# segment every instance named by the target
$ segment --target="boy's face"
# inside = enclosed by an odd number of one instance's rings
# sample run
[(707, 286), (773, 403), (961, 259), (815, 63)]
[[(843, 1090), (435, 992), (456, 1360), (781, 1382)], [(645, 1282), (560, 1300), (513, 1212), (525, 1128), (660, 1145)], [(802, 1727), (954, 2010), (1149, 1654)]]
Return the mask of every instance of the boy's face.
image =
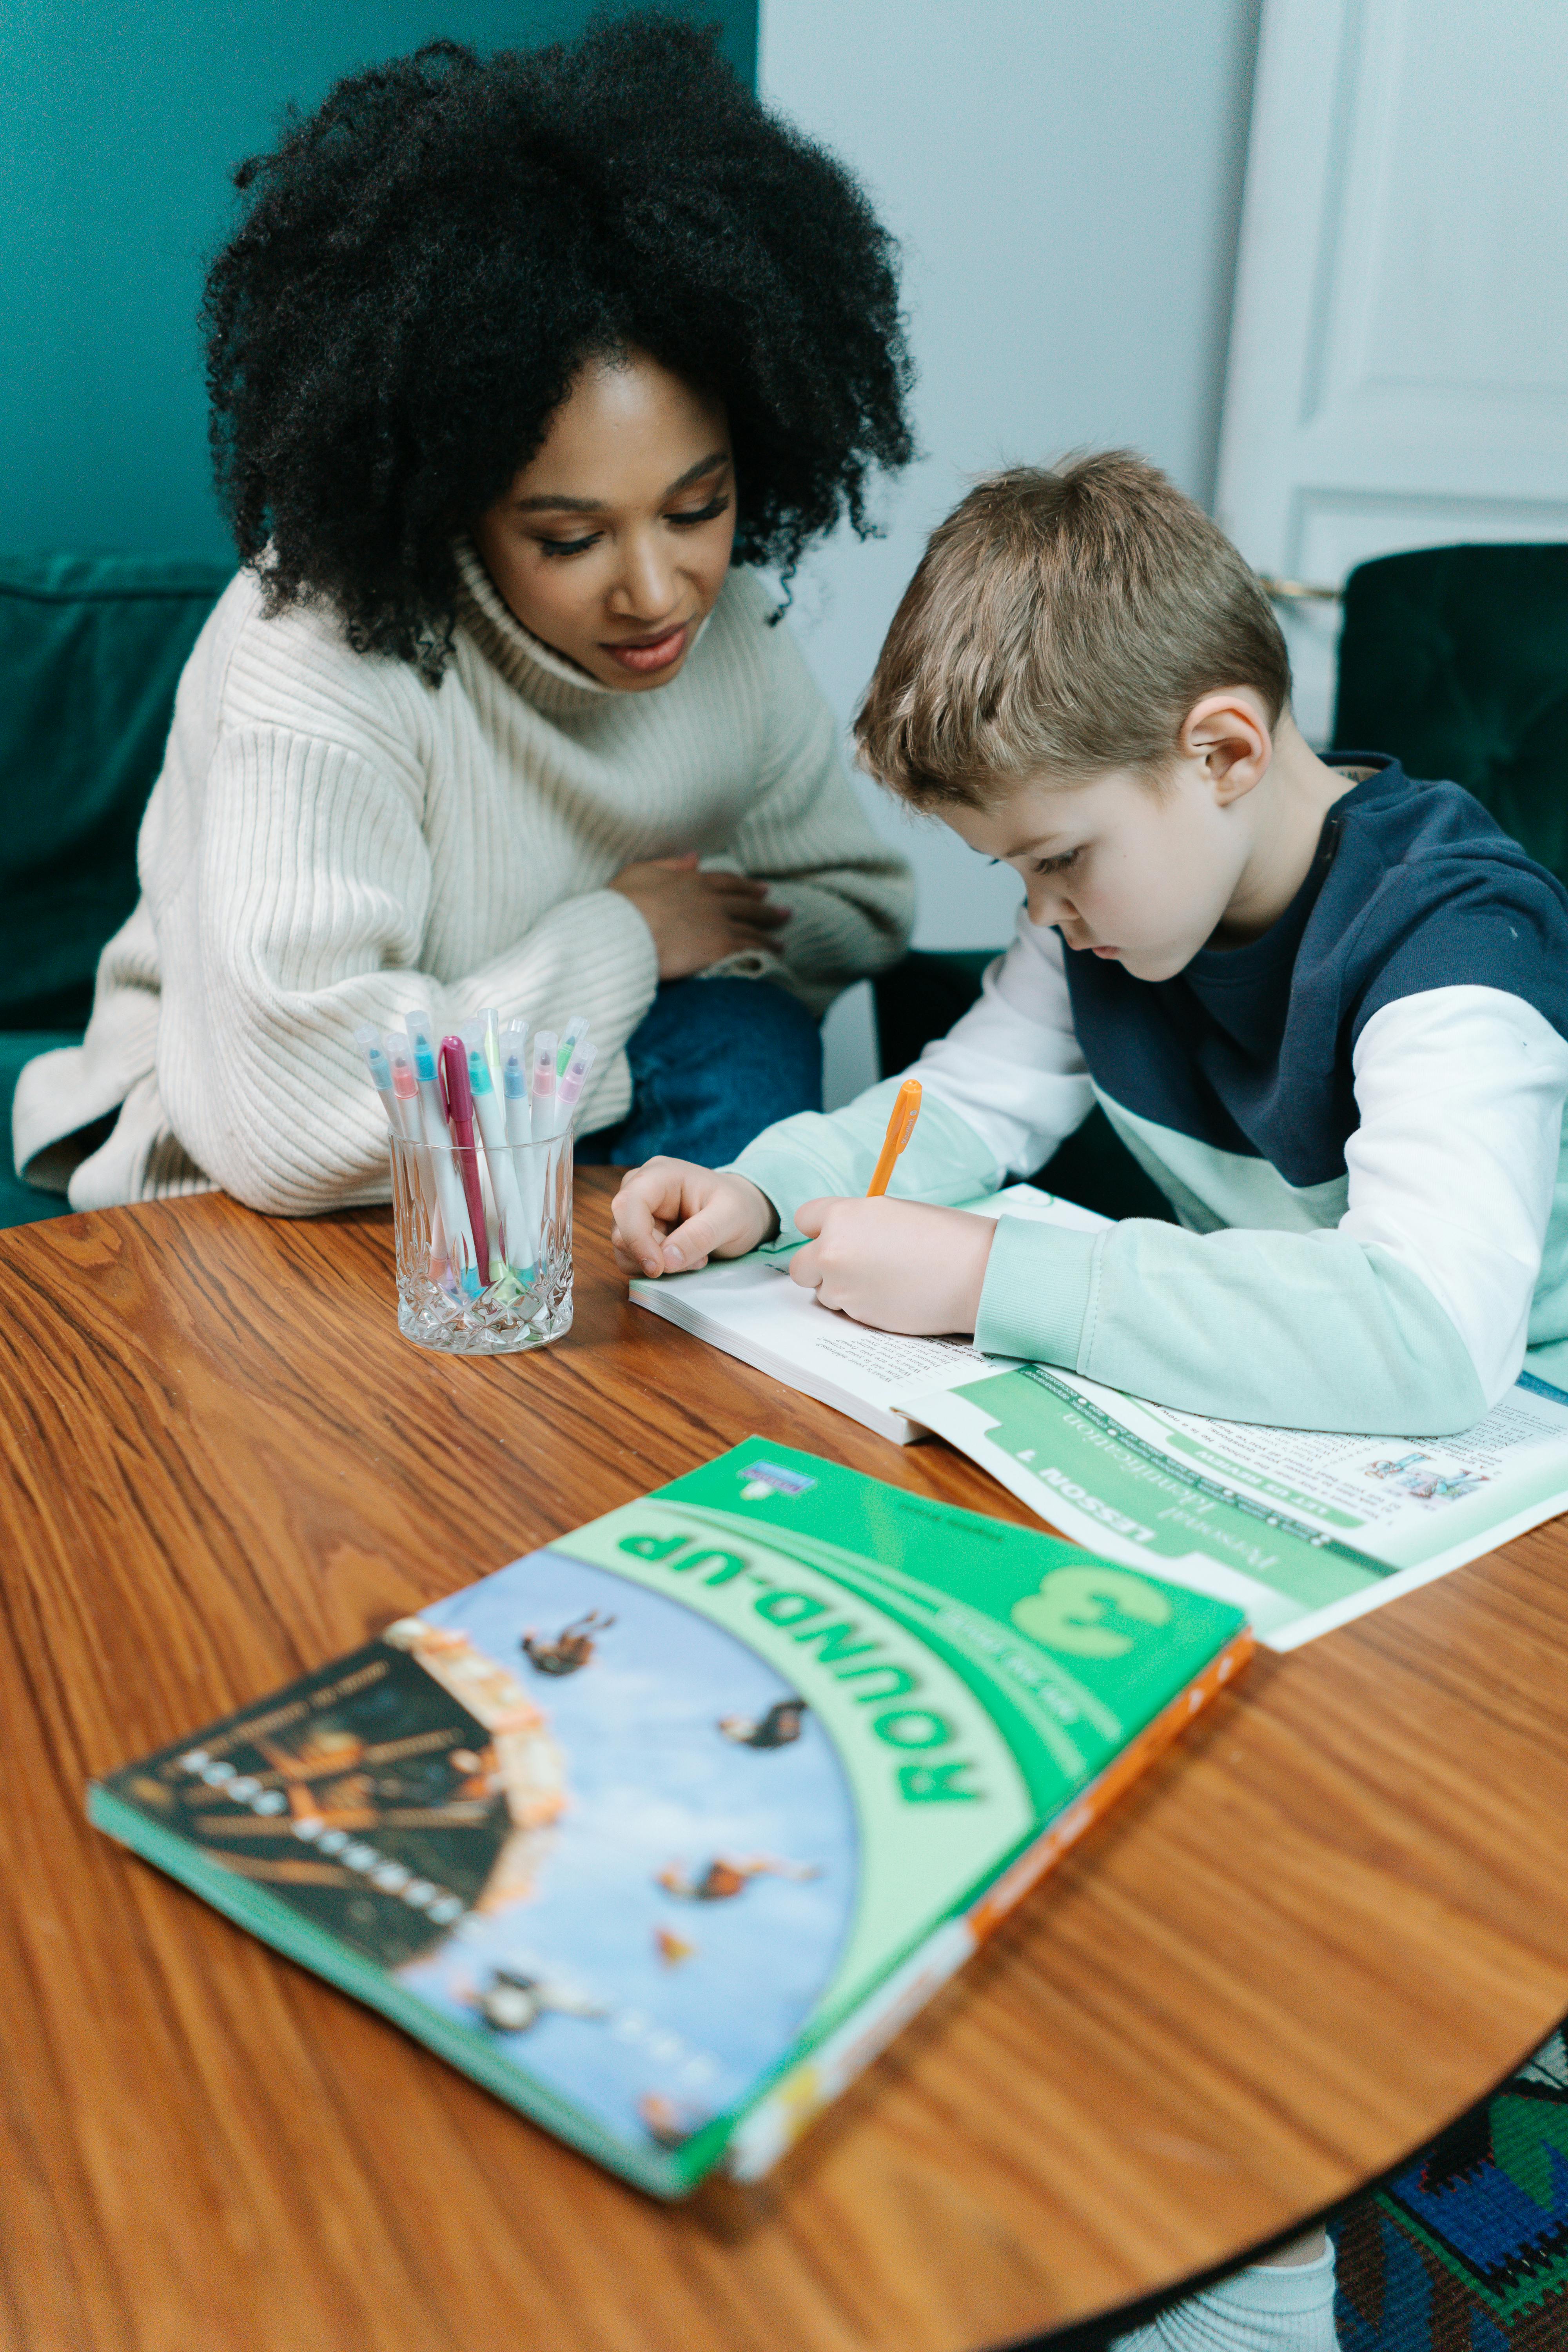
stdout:
[(1133, 771), (1109, 771), (1087, 783), (1066, 785), (1036, 780), (1015, 786), (990, 809), (943, 809), (944, 819), (975, 851), (1016, 866), (1025, 879), (1031, 922), (1059, 928), (1068, 945), (1115, 961), (1142, 981), (1163, 981), (1182, 971), (1220, 927), (1239, 885), (1252, 842), (1237, 800), (1217, 793), (1204, 764), (1181, 758), (1158, 787)]

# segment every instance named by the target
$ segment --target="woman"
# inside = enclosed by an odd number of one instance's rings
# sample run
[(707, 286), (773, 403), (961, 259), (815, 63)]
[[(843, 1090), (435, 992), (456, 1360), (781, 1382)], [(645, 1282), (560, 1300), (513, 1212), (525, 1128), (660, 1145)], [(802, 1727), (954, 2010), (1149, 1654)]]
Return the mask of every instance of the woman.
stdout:
[(910, 904), (906, 869), (872, 836), (841, 767), (836, 728), (750, 562), (783, 566), (845, 513), (863, 531), (868, 474), (907, 460), (906, 373), (888, 239), (843, 172), (756, 106), (701, 33), (654, 15), (603, 28), (573, 47), (481, 58), (447, 43), (344, 81), (271, 152), (239, 170), (246, 214), (207, 282), (208, 370), (220, 484), (244, 564), (194, 649), (138, 846), (142, 901), (104, 954), (84, 1045), (33, 1062), (16, 1094), (17, 1164), (82, 1208), (220, 1185), (258, 1209), (297, 1214), (386, 1196), (385, 1129), (353, 1034), (427, 1003), (443, 1027), (485, 1006), (546, 1026), (585, 1011), (601, 1053), (582, 1118), (590, 1155), (727, 1157), (767, 1121), (820, 1101), (819, 1015), (841, 987), (901, 951)]

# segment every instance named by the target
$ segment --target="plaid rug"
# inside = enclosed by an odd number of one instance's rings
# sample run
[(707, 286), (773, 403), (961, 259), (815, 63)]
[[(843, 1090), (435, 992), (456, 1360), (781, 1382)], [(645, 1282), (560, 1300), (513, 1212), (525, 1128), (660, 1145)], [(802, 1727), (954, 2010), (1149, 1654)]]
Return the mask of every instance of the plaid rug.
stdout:
[(1568, 2352), (1568, 2053), (1561, 2030), (1503, 2089), (1453, 2126), (1398, 2175), (1350, 2207), (1331, 2229), (1337, 2248), (1337, 2324), (1342, 2352)]

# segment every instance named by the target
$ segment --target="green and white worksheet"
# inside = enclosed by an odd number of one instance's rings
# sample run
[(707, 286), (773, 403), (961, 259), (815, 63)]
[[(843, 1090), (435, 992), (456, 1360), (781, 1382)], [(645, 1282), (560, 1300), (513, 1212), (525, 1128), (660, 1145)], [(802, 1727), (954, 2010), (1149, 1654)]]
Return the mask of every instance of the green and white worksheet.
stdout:
[(1260, 1641), (1286, 1651), (1481, 1555), (1568, 1508), (1568, 1394), (1528, 1375), (1474, 1427), (1454, 1437), (1402, 1439), (1285, 1430), (1211, 1418), (1142, 1402), (1053, 1367), (1028, 1365), (999, 1369), (942, 1391), (900, 1399), (910, 1419), (949, 1440), (1061, 1532), (1111, 1559), (1246, 1607)]

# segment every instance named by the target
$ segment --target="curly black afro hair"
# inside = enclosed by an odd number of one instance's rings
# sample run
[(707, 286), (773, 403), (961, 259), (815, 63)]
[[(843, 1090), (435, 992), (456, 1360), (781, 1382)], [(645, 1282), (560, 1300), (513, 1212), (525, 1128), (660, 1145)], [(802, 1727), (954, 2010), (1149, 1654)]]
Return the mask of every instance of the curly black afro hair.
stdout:
[(603, 24), (573, 45), (483, 57), (447, 41), (341, 81), (310, 119), (292, 118), (279, 147), (238, 168), (245, 218), (209, 270), (204, 310), (217, 481), (242, 558), (261, 567), (270, 610), (325, 598), (341, 613), (353, 646), (409, 659), (438, 676), (449, 640), (458, 583), (452, 543), (529, 461), (584, 362), (635, 347), (727, 405), (740, 487), (735, 558), (791, 568), (806, 542), (845, 516), (866, 536), (868, 477), (913, 454), (904, 407), (910, 373), (898, 308), (894, 247), (853, 181), (827, 154), (764, 111), (719, 56), (716, 36), (656, 12)]

